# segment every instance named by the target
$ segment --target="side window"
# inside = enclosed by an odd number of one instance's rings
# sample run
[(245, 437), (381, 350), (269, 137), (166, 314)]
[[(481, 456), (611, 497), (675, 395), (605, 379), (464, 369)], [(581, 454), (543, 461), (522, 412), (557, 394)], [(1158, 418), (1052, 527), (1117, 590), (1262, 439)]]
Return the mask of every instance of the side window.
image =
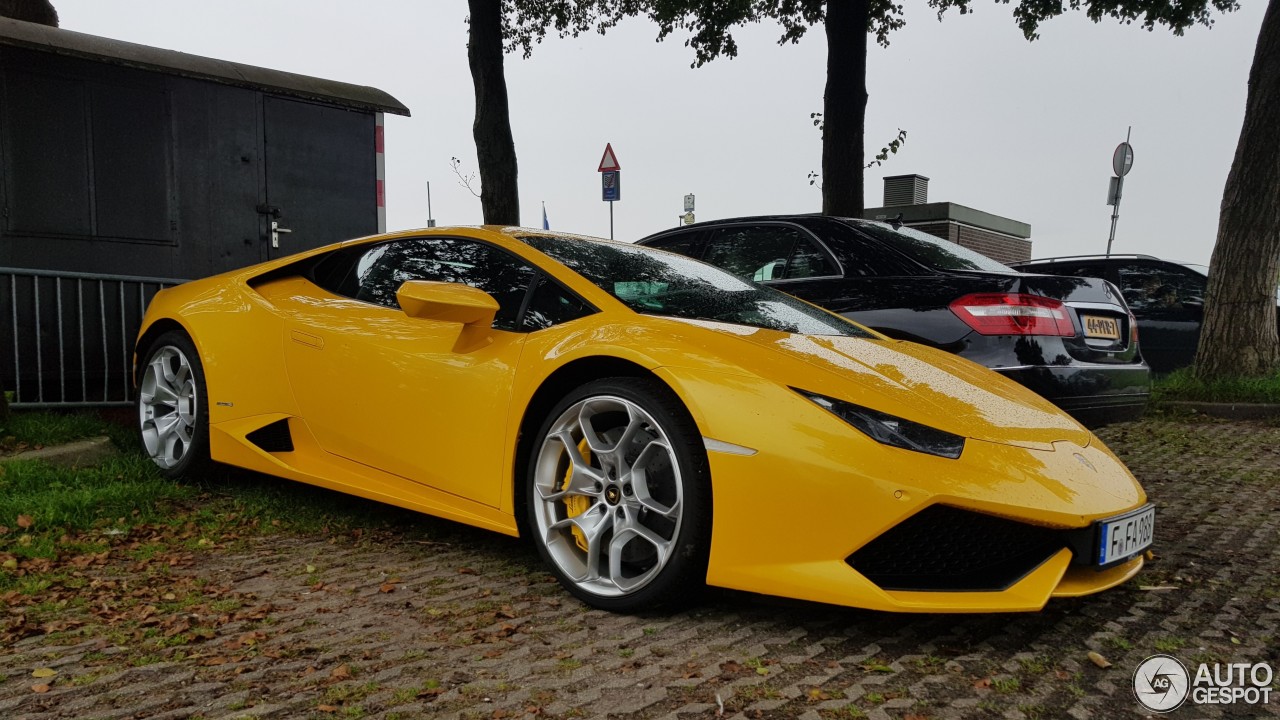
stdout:
[(703, 259), (741, 277), (759, 281), (832, 275), (837, 272), (830, 258), (801, 231), (793, 227), (779, 226), (744, 226), (722, 229), (710, 240)]
[(354, 299), (392, 308), (399, 308), (395, 295), (404, 281), (419, 280), (461, 283), (483, 290), (495, 298), (500, 307), (493, 324), (494, 329), (515, 330), (517, 318), (529, 284), (535, 273), (532, 267), (502, 250), (476, 241), (454, 238), (418, 238), (380, 244), (367, 250), (356, 260), (353, 276), (337, 288), (330, 288), (337, 292), (354, 289)]
[(1121, 265), (1119, 269), (1120, 286), (1126, 301), (1135, 312), (1159, 312), (1177, 311), (1202, 305), (1207, 280), (1192, 271), (1141, 263)]
[(542, 276), (538, 281), (521, 323), (521, 329), (527, 331), (536, 331), (573, 320), (591, 314), (594, 310), (578, 298), (570, 294), (553, 281)]
[(664, 237), (653, 243), (649, 246), (676, 253), (690, 257), (697, 258), (701, 256), (701, 238), (703, 231), (694, 231), (674, 234)]
[(787, 266), (786, 273), (786, 278), (806, 278), (830, 276), (840, 274), (830, 257), (809, 238), (801, 236), (797, 240)]

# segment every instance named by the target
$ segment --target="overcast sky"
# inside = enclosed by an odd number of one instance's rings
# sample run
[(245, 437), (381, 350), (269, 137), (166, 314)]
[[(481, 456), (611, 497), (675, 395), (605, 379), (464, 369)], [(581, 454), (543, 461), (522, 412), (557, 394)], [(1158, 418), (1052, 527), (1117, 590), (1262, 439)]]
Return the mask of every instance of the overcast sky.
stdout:
[[(903, 150), (866, 174), (866, 204), (882, 205), (882, 176), (915, 173), (930, 177), (929, 201), (949, 201), (1031, 224), (1035, 256), (1104, 252), (1111, 220), (1105, 200), (1112, 152), (1132, 124), (1135, 161), (1126, 183), (1114, 252), (1139, 252), (1207, 264), (1215, 237), (1219, 204), (1241, 125), (1250, 63), (1266, 3), (1256, 2), (1180, 37), (1105, 21), (1097, 26), (1075, 12), (1043, 25), (1040, 40), (1028, 44), (1013, 23), (1009, 6), (978, 1), (976, 14), (936, 19), (923, 2), (907, 3), (907, 26), (893, 36), (890, 48), (870, 48), (866, 140), (869, 157), (902, 129), (909, 133)], [(599, 160), (608, 141), (621, 164), (622, 200), (614, 205), (616, 238), (633, 240), (675, 224), (685, 193), (697, 195), (697, 220), (766, 213), (817, 211), (822, 203), (805, 175), (820, 168), (820, 136), (809, 115), (822, 109), (826, 44), (820, 28), (795, 45), (777, 46), (778, 27), (758, 24), (736, 34), (741, 56), (691, 70), (692, 53), (678, 37), (656, 44), (653, 25), (635, 19), (602, 36), (547, 40), (529, 60), (508, 54), (506, 68), (519, 170), (522, 224), (539, 227), (543, 200), (552, 228), (608, 237), (610, 208), (600, 198)], [(427, 225), (427, 183), (438, 224), (480, 223), (480, 201), (460, 186), (449, 165), (455, 155), (465, 172), (475, 172), (474, 98), (466, 56), (466, 0), (220, 0), (53, 0), (65, 29), (380, 88), (410, 107), (413, 117), (386, 119), (388, 228), (401, 229)]]

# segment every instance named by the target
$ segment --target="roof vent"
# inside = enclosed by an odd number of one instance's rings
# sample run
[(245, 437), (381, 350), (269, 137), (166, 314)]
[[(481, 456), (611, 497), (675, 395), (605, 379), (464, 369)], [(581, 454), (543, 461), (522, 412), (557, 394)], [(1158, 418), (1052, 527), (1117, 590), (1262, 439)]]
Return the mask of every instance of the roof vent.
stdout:
[(929, 178), (915, 174), (884, 177), (884, 207), (893, 206), (923, 204), (927, 203), (927, 194)]

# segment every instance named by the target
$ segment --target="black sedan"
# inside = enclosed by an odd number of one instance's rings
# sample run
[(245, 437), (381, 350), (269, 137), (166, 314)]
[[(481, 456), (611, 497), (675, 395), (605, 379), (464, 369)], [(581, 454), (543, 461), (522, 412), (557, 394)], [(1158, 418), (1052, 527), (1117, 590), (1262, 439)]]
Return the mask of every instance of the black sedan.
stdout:
[[(1015, 268), (1029, 272), (1105, 278), (1118, 286), (1137, 320), (1144, 358), (1154, 372), (1165, 373), (1192, 364), (1199, 341), (1209, 269), (1203, 265), (1173, 262), (1146, 255), (1118, 255), (1112, 254), (1038, 259), (1014, 264)], [(1280, 291), (1276, 302), (1280, 309)]]
[(1138, 350), (1135, 323), (1121, 295), (1106, 280), (1022, 273), (948, 241), (896, 224), (814, 215), (792, 215), (730, 219), (690, 225), (643, 238), (639, 243), (697, 258), (810, 301), (891, 337), (922, 343), (950, 351), (1005, 374), (1042, 395), (1090, 427), (1140, 416), (1149, 397), (1149, 371)]

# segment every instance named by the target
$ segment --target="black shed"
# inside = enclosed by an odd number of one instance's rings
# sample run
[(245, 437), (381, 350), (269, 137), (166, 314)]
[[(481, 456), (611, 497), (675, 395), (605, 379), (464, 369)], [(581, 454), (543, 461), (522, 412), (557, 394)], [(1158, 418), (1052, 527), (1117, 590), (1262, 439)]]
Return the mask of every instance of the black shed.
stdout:
[[(115, 368), (121, 336), (131, 344), (137, 316), (155, 290), (143, 278), (197, 278), (386, 228), (383, 183), (383, 113), (409, 115), (407, 108), (382, 90), (212, 59), (8, 19), (0, 17), (0, 308), (0, 376), (22, 405), (97, 403), (100, 398), (116, 402), (128, 374)], [(82, 274), (122, 276), (109, 286)], [(50, 366), (63, 369), (55, 380)]]

